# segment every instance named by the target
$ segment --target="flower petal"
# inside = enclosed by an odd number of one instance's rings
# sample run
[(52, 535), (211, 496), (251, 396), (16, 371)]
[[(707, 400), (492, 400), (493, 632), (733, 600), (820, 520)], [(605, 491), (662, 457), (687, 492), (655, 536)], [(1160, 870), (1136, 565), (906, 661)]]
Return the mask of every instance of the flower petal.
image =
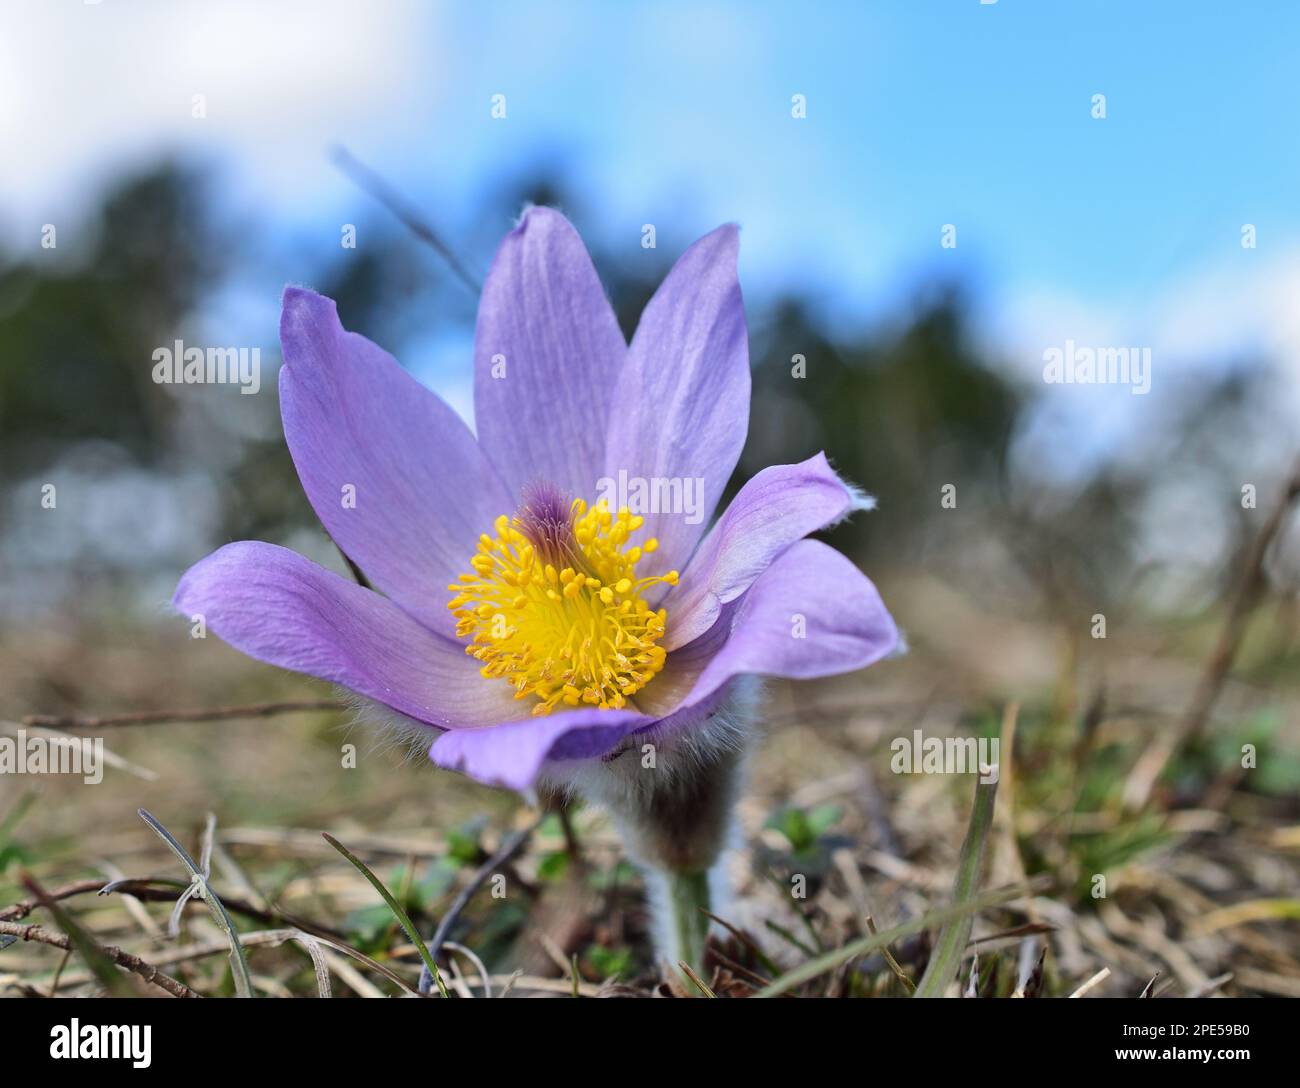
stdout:
[(444, 768), (460, 771), (483, 783), (522, 790), (533, 784), (543, 763), (549, 759), (581, 759), (599, 757), (614, 748), (623, 737), (634, 730), (650, 723), (650, 719), (629, 711), (605, 710), (589, 707), (478, 729), (453, 730), (443, 734), (431, 746), (429, 754), (434, 763)]
[(801, 539), (779, 556), (738, 601), (724, 607), (721, 621), (701, 639), (670, 655), (664, 669), (635, 697), (639, 708), (658, 717), (678, 715), (709, 698), (732, 677), (749, 674), (805, 679), (838, 674), (865, 667), (888, 655), (898, 645), (898, 632), (874, 585), (843, 555), (821, 542)]
[(646, 520), (645, 536), (660, 539), (655, 570), (684, 567), (712, 515), (744, 445), (749, 415), (750, 378), (744, 309), (737, 275), (738, 231), (729, 224), (700, 239), (680, 258), (643, 311), (618, 385), (605, 462), (606, 479), (617, 480), (621, 472), (648, 481), (676, 481), (684, 497), (698, 486), (698, 504), (680, 503), (686, 508), (655, 513), (635, 508)]
[(739, 597), (785, 548), (813, 532), (844, 517), (855, 505), (868, 505), (833, 472), (823, 452), (799, 464), (768, 467), (749, 480), (739, 492), (696, 550), (678, 586), (661, 601), (670, 617), (664, 647), (671, 650), (686, 644), (710, 629), (719, 617), (723, 605)]
[(465, 566), (481, 534), (514, 505), (468, 428), (455, 412), (368, 339), (342, 329), (333, 300), (292, 286), (285, 291), (281, 323), (281, 340), (285, 364), (280, 373), (281, 412), (286, 439), (301, 481), (313, 508), (335, 541), (377, 587), (430, 629), (452, 638), (455, 622), (446, 608), (447, 586)]
[(420, 721), (445, 729), (495, 723), (524, 712), (505, 685), (484, 681), (476, 664), (461, 648), (433, 634), (390, 601), (319, 566), (289, 550), (268, 543), (246, 541), (226, 545), (191, 568), (180, 580), (172, 604), (188, 615), (202, 614), (208, 628), (235, 648), (260, 661), (337, 683)]
[[(740, 599), (723, 606), (721, 620), (702, 637), (670, 655), (663, 671), (634, 698), (639, 712), (584, 708), (477, 729), (452, 730), (437, 738), (429, 752), (437, 765), (463, 772), (480, 781), (520, 790), (532, 785), (547, 760), (593, 759), (614, 750), (625, 737), (640, 730), (665, 731), (692, 727), (733, 677), (750, 673), (809, 679), (868, 666), (892, 651), (898, 634), (873, 585), (846, 557), (820, 542), (802, 539), (777, 558)], [(796, 614), (804, 617), (802, 638), (792, 622)]]
[(478, 437), (515, 499), (529, 482), (547, 480), (561, 488), (568, 497), (590, 500), (604, 460), (605, 437), (614, 399), (616, 378), (624, 364), (628, 348), (580, 236), (561, 214), (549, 208), (532, 207), (500, 245), (480, 298), (475, 343), (475, 412)]

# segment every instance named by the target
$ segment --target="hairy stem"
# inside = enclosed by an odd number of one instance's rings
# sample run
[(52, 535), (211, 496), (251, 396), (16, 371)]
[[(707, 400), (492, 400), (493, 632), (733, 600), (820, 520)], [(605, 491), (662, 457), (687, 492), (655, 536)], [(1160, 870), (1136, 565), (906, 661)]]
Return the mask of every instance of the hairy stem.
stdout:
[[(698, 721), (680, 722), (671, 734), (639, 736), (638, 743), (599, 761), (576, 763), (565, 778), (554, 776), (546, 783), (549, 788), (572, 791), (611, 814), (631, 859), (645, 871), (650, 893), (658, 958), (680, 974), (679, 963), (684, 962), (701, 977), (710, 918), (703, 911), (724, 909), (714, 896), (726, 897), (720, 862), (733, 835), (734, 805), (741, 786), (745, 753), (756, 730), (757, 688), (753, 683), (733, 682), (717, 702), (700, 710)], [(561, 763), (552, 767), (552, 775), (567, 769)]]
[(711, 908), (709, 873), (705, 871), (685, 874), (667, 874), (667, 890), (665, 905), (671, 916), (661, 927), (661, 931), (671, 935), (673, 946), (669, 951), (673, 966), (683, 962), (703, 977), (705, 945), (710, 925), (709, 915), (703, 913)]

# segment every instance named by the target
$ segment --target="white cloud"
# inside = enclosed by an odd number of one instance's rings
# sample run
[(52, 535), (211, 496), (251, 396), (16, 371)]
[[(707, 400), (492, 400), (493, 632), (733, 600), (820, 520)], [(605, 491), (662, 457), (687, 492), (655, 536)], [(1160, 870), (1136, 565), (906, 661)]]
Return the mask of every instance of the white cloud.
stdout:
[[(1270, 406), (1300, 422), (1300, 249), (1289, 248), (1269, 257), (1259, 251), (1236, 251), (1212, 265), (1187, 269), (1141, 305), (1099, 304), (1072, 293), (1037, 285), (1015, 285), (1003, 292), (981, 334), (987, 349), (1023, 380), (1036, 384), (1042, 382), (1045, 350), (1073, 341), (1078, 346), (1151, 348), (1151, 394), (1138, 397), (1122, 386), (1042, 385), (1037, 410), (1018, 437), (1016, 461), (1026, 475), (1064, 480), (1085, 480), (1100, 463), (1151, 456), (1150, 442), (1170, 406), (1165, 394), (1182, 397), (1199, 379), (1210, 378), (1243, 361), (1262, 361), (1277, 367), (1278, 381)], [(1279, 455), (1274, 443), (1239, 450), (1243, 467), (1267, 468)]]
[[(320, 171), (323, 149), (333, 138), (364, 138), (385, 106), (397, 110), (415, 91), (427, 95), (438, 66), (430, 53), (430, 8), (405, 0), (384, 4), (328, 0), (270, 3), (242, 0), (132, 4), (109, 0), (96, 4), (10, 0), (0, 12), (0, 150), (7, 167), (0, 175), (0, 201), (23, 226), (83, 212), (84, 194), (104, 168), (178, 148), (198, 154), (237, 149), (251, 174), (282, 186), (305, 166)], [(194, 95), (206, 96), (206, 120), (192, 117)]]
[(1243, 250), (1237, 259), (1188, 274), (1166, 291), (1154, 309), (1153, 337), (1170, 357), (1204, 360), (1223, 359), (1246, 352), (1260, 352), (1283, 366), (1300, 386), (1300, 249), (1290, 249), (1274, 256)]
[(1091, 302), (1071, 293), (1036, 285), (1008, 287), (984, 331), (986, 344), (1026, 376), (1041, 375), (1043, 350), (1072, 338), (1076, 343), (1098, 346), (1150, 346), (1159, 368), (1193, 374), (1202, 369), (1213, 371), (1252, 352), (1271, 359), (1293, 374), (1300, 390), (1300, 248), (1288, 248), (1271, 257), (1257, 251), (1242, 251), (1212, 265), (1189, 269), (1174, 278), (1140, 308)]

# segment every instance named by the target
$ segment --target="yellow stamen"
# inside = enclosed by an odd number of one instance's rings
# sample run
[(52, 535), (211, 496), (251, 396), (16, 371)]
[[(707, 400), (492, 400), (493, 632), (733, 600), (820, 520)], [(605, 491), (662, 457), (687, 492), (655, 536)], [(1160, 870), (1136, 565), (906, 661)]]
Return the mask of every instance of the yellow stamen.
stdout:
[(470, 639), (465, 652), (482, 662), (481, 675), (510, 682), (518, 699), (536, 696), (533, 715), (547, 715), (559, 704), (620, 708), (662, 669), (667, 653), (658, 643), (666, 633), (667, 611), (652, 610), (641, 594), (656, 584), (677, 585), (678, 572), (639, 579), (634, 572), (638, 561), (658, 548), (654, 539), (626, 548), (629, 535), (643, 527), (643, 519), (624, 508), (613, 515), (604, 500), (592, 506), (576, 499), (571, 506), (571, 533), (565, 539), (537, 542), (526, 535), (527, 524), (518, 517), (494, 519), (495, 538), (483, 535), (469, 563), (474, 573), (463, 574), (448, 588), (454, 595), (447, 605), (457, 619), (457, 636)]

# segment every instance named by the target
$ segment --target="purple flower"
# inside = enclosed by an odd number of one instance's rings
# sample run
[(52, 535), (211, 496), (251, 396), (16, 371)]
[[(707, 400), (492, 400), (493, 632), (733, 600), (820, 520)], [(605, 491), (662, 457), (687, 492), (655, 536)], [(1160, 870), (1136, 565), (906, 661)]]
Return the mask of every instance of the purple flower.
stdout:
[(667, 743), (701, 728), (723, 703), (734, 679), (751, 673), (806, 679), (869, 666), (896, 647), (897, 632), (873, 585), (842, 554), (804, 537), (865, 505), (818, 454), (799, 464), (769, 467), (748, 481), (711, 529), (707, 526), (746, 440), (750, 394), (747, 333), (736, 269), (738, 231), (723, 226), (688, 248), (647, 306), (630, 346), (625, 342), (580, 238), (564, 217), (547, 208), (531, 208), (501, 245), (482, 290), (475, 345), (475, 436), (450, 408), (373, 343), (342, 328), (332, 300), (292, 286), (282, 300), (280, 397), (285, 436), (304, 489), (325, 528), (379, 591), (365, 589), (281, 547), (259, 542), (230, 543), (194, 566), (181, 579), (173, 603), (255, 659), (335, 682), (428, 729), (432, 761), (489, 783), (527, 789), (541, 774), (649, 741)]

